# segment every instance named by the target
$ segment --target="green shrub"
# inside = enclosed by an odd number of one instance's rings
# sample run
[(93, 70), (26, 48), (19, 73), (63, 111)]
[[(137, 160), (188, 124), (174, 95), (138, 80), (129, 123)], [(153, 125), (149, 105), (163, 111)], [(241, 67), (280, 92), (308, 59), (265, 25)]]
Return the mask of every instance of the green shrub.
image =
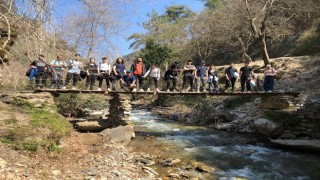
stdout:
[(83, 116), (87, 116), (88, 114), (88, 110), (100, 110), (106, 107), (106, 101), (103, 97), (103, 95), (97, 95), (95, 94), (91, 95), (75, 94), (63, 94), (58, 97), (55, 98), (55, 102), (59, 113), (64, 115), (68, 117), (72, 116), (76, 117)]
[(224, 107), (228, 109), (235, 109), (235, 108), (240, 106), (248, 102), (249, 102), (253, 101), (255, 97), (249, 96), (240, 96), (236, 97), (231, 97), (225, 100), (224, 103)]
[(47, 111), (43, 109), (35, 109), (31, 114), (31, 119), (30, 124), (35, 127), (40, 128), (47, 128), (51, 130), (50, 138), (54, 139), (58, 139), (65, 136), (69, 135), (71, 133), (72, 127), (70, 123), (63, 117), (57, 113), (50, 113)]

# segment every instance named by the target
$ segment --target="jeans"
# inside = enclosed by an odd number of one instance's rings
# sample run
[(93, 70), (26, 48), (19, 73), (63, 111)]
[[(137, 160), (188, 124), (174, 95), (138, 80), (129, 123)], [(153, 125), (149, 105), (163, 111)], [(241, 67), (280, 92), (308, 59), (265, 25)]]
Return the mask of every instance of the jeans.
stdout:
[(246, 77), (242, 77), (241, 80), (241, 92), (244, 92), (245, 88), (245, 85), (247, 90), (247, 91), (251, 91), (250, 79)]
[(214, 77), (209, 78), (211, 77), (209, 77), (208, 81), (209, 85), (209, 89), (211, 93), (213, 90), (218, 91), (218, 85), (217, 84), (218, 82), (214, 80)]
[(194, 85), (193, 87), (194, 75), (184, 75), (183, 80), (183, 86), (182, 87), (184, 90), (187, 82), (188, 79), (191, 87), (191, 91), (193, 91)]
[(167, 84), (166, 89), (170, 89), (170, 81), (172, 81), (173, 86), (173, 90), (176, 90), (177, 82), (177, 78), (175, 77), (169, 77), (169, 79), (167, 79), (166, 84), (166, 86)]
[(197, 90), (201, 90), (199, 89), (204, 90), (205, 90), (206, 77), (197, 77)]
[(122, 77), (123, 76), (111, 76), (110, 78), (112, 82), (112, 90), (116, 90), (116, 86), (118, 82)]
[(139, 80), (139, 89), (142, 89), (143, 87), (143, 76), (140, 74), (136, 74), (134, 75), (136, 78), (136, 86)]
[(103, 83), (103, 80), (107, 81), (106, 82), (107, 88), (111, 87), (110, 86), (110, 81), (112, 81), (112, 79), (111, 79), (109, 75), (109, 77), (103, 76), (101, 76), (99, 80), (99, 88), (101, 88)]
[(94, 74), (90, 74), (90, 76), (87, 76), (86, 85), (87, 89), (88, 88), (90, 84), (90, 90), (93, 90), (93, 87), (97, 78), (97, 75)]
[(267, 91), (274, 91), (274, 76), (265, 76), (264, 83), (264, 90)]
[(232, 90), (233, 92), (234, 90), (236, 79), (235, 77), (231, 77), (231, 78), (228, 79), (230, 80), (226, 79), (225, 89), (227, 90), (230, 86), (230, 82), (231, 82)]
[[(36, 77), (35, 75), (36, 81), (37, 88), (38, 87), (45, 87), (46, 85), (46, 73), (43, 71), (38, 71)], [(41, 80), (41, 84), (40, 82)]]
[(157, 77), (149, 77), (149, 81), (148, 86), (150, 89), (152, 81), (154, 81), (155, 88), (158, 88), (158, 81)]
[(69, 83), (72, 78), (73, 83), (73, 87), (75, 87), (80, 78), (80, 74), (70, 73), (68, 71), (66, 78), (65, 86), (67, 86)]
[(60, 88), (62, 87), (64, 83), (63, 80), (64, 72), (62, 71), (55, 71), (54, 75), (52, 77), (52, 81), (51, 88), (56, 88), (54, 87)]

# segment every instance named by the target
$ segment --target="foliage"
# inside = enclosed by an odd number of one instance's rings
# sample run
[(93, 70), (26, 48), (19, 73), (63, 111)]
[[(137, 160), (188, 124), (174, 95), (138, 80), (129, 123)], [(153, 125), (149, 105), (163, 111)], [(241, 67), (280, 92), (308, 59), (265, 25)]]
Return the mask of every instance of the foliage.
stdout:
[(147, 67), (151, 67), (152, 64), (156, 64), (160, 65), (166, 61), (170, 59), (174, 56), (172, 50), (168, 47), (165, 45), (160, 45), (155, 43), (155, 42), (151, 40), (146, 43), (146, 47), (141, 50), (140, 58), (141, 57), (146, 60), (144, 61)]
[(100, 110), (106, 107), (106, 102), (103, 97), (102, 99), (100, 95), (94, 95), (96, 94), (91, 95), (75, 94), (63, 94), (58, 97), (55, 98), (55, 102), (59, 113), (69, 117), (72, 116), (76, 117), (89, 115), (88, 114), (88, 110)]
[(303, 34), (302, 35), (298, 41), (298, 46), (290, 53), (297, 56), (313, 54), (320, 53), (320, 18), (313, 23), (312, 27)]
[(47, 113), (49, 112), (43, 109), (34, 109), (31, 113), (31, 119), (30, 123), (33, 127), (38, 128), (42, 128), (49, 129), (50, 131), (50, 138), (55, 139), (59, 139), (71, 133), (72, 126), (69, 122), (65, 120), (65, 118), (60, 115), (56, 113)]
[(210, 9), (216, 9), (222, 7), (223, 7), (224, 3), (225, 0), (199, 0), (205, 2), (205, 6), (209, 8)]
[(148, 32), (144, 34), (134, 33), (127, 39), (135, 41), (129, 46), (132, 48), (137, 49), (141, 47), (146, 46), (147, 42), (153, 41), (158, 44), (165, 45), (172, 49), (175, 48), (181, 47), (181, 44), (185, 44), (189, 39), (187, 31), (190, 19), (195, 16), (195, 13), (186, 7), (181, 5), (176, 5), (167, 7), (164, 14), (160, 15), (157, 12), (153, 11), (152, 14), (148, 14), (149, 20), (143, 24), (144, 29)]
[(231, 97), (225, 100), (224, 103), (224, 107), (230, 109), (235, 109), (235, 108), (240, 106), (246, 103), (250, 102), (254, 100), (254, 97), (246, 96), (241, 96), (237, 97)]

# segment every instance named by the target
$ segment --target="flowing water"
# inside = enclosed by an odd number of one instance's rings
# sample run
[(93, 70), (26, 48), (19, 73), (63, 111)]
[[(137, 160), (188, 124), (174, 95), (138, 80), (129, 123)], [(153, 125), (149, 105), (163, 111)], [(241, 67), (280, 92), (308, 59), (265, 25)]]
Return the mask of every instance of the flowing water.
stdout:
[(252, 135), (246, 135), (235, 133), (220, 131), (194, 126), (179, 124), (173, 121), (161, 119), (157, 116), (145, 110), (133, 110), (130, 116), (131, 120), (139, 130), (136, 136), (153, 136), (159, 143), (166, 143), (168, 147), (174, 149), (175, 154), (171, 154), (179, 158), (187, 158), (209, 164), (218, 168), (216, 174), (220, 177), (244, 177), (250, 179), (295, 179), (320, 179), (320, 155), (312, 153), (292, 152), (278, 149), (278, 148), (269, 147), (262, 143), (249, 144), (248, 141), (252, 140)]

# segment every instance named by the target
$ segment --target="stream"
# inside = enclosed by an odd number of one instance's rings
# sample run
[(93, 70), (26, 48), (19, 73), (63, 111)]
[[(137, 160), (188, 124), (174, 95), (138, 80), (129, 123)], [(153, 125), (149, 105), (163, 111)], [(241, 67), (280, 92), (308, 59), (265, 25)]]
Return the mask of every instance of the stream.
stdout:
[[(170, 120), (162, 119), (147, 110), (137, 110), (133, 109), (129, 117), (135, 126), (136, 137), (133, 141), (137, 147), (137, 141), (140, 141), (139, 148), (146, 150), (152, 146), (156, 146), (150, 153), (166, 155), (176, 158), (193, 160), (207, 164), (216, 168), (216, 176), (221, 178), (236, 177), (251, 179), (292, 179), (296, 180), (315, 179), (320, 179), (320, 154), (310, 153), (295, 152), (283, 150), (269, 146), (263, 143), (250, 143), (253, 139), (257, 140), (256, 135), (249, 135), (229, 132), (219, 131), (211, 129), (181, 124)], [(140, 140), (144, 137), (149, 137), (144, 140)]]

